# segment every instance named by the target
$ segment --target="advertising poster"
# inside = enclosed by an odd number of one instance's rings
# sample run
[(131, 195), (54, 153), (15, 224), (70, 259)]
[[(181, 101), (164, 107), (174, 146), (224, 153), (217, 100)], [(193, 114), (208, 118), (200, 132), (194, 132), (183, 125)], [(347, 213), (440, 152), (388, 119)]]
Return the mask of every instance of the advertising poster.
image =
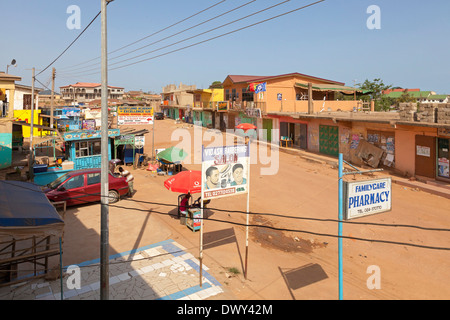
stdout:
[(144, 125), (153, 124), (153, 108), (145, 106), (117, 106), (118, 121), (118, 125)]
[(202, 153), (203, 199), (209, 199), (235, 195), (244, 194), (248, 192), (249, 167), (249, 147), (246, 145), (235, 145), (231, 146), (225, 146), (204, 148)]

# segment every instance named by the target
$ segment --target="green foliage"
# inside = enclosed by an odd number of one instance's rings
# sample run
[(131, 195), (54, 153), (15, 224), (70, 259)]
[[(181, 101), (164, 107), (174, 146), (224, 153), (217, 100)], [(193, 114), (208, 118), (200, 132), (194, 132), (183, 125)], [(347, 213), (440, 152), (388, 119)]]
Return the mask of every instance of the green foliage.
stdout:
[(222, 82), (220, 81), (214, 81), (209, 87), (209, 89), (219, 88), (223, 88)]
[(382, 91), (392, 88), (392, 85), (385, 85), (383, 81), (379, 77), (371, 81), (367, 79), (362, 83), (356, 85), (363, 91), (367, 92), (367, 94), (363, 94), (360, 99), (367, 102), (373, 100), (375, 105), (375, 111), (385, 111), (389, 110), (391, 105), (394, 104), (394, 99), (383, 96)]

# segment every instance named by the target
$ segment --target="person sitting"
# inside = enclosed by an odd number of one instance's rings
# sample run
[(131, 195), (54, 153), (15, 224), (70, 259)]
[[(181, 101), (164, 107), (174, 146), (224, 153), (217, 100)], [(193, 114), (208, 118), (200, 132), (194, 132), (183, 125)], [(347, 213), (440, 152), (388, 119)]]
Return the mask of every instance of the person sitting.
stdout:
[(179, 212), (184, 215), (187, 216), (188, 214), (187, 209), (188, 211), (189, 205), (189, 200), (191, 196), (190, 193), (187, 193), (182, 199), (179, 206)]
[(119, 172), (122, 177), (126, 177), (126, 182), (128, 183), (129, 189), (129, 194), (132, 195), (133, 193), (133, 185), (134, 177), (128, 170), (124, 169), (122, 168), (124, 167), (119, 167)]

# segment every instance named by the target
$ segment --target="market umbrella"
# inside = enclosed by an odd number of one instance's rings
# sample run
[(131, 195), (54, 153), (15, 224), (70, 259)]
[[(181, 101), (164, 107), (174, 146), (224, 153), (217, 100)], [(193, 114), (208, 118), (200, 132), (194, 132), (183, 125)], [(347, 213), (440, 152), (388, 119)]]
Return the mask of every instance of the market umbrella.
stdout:
[(252, 129), (256, 129), (258, 128), (254, 125), (250, 123), (242, 123), (237, 126), (236, 125), (236, 129), (240, 129), (244, 130), (245, 133), (248, 130)]
[(188, 193), (192, 194), (201, 192), (201, 171), (194, 171), (191, 170), (187, 171), (183, 171), (166, 180), (163, 185), (169, 190), (175, 192), (184, 193)]
[(172, 162), (173, 163), (182, 161), (188, 154), (182, 149), (175, 147), (170, 147), (158, 153), (157, 156), (160, 159), (164, 160), (168, 162)]

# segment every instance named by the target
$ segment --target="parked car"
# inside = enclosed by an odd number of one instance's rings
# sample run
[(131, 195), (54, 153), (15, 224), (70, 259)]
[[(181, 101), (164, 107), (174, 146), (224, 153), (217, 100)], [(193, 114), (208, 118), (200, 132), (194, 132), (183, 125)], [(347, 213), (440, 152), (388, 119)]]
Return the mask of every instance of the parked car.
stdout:
[(164, 118), (164, 113), (162, 112), (155, 112), (154, 116), (155, 118), (155, 120), (163, 120)]
[[(66, 205), (69, 206), (81, 204), (85, 204), (91, 202), (96, 202), (101, 200), (101, 169), (85, 169), (72, 171), (65, 174), (42, 188), (48, 199), (55, 202), (60, 201), (66, 201)], [(108, 190), (109, 203), (114, 203), (119, 201), (120, 197), (130, 194), (128, 184), (125, 177), (123, 177), (118, 174), (109, 173), (109, 192)]]

